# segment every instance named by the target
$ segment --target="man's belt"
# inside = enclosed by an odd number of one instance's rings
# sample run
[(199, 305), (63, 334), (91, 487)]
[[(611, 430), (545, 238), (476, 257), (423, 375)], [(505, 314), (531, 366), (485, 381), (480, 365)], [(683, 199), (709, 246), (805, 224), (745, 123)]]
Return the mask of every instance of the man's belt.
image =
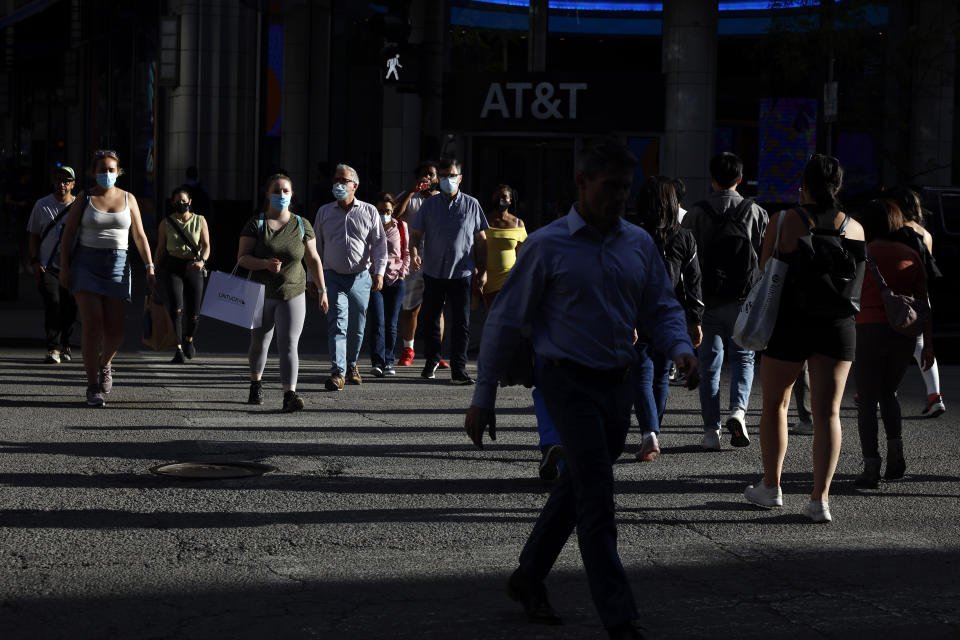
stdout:
[(617, 384), (625, 380), (630, 370), (630, 366), (626, 367), (610, 369), (600, 369), (587, 366), (568, 359), (562, 359), (546, 358), (544, 361), (554, 367), (559, 368), (579, 377), (584, 377), (605, 384)]

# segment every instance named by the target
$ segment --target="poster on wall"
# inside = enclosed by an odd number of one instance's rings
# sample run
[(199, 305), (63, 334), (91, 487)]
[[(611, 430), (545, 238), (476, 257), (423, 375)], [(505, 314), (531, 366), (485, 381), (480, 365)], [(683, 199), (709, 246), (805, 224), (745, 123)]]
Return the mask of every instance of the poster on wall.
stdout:
[(794, 98), (766, 98), (761, 100), (759, 124), (759, 144), (758, 199), (767, 202), (795, 202), (800, 184), (800, 179), (805, 162), (815, 150), (816, 142), (817, 104), (816, 99)]

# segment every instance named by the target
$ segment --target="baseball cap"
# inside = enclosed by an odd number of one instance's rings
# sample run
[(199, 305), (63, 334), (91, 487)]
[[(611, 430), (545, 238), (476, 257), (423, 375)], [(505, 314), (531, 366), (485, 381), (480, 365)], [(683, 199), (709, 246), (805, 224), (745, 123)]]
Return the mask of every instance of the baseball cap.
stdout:
[(55, 173), (64, 173), (68, 175), (75, 180), (75, 172), (70, 166), (62, 165), (57, 167)]

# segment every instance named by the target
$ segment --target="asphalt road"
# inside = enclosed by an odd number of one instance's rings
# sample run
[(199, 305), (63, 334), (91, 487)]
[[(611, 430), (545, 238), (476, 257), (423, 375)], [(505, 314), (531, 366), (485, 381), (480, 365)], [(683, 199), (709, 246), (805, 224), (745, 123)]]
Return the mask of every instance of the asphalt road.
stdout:
[[(300, 387), (308, 406), (299, 414), (281, 414), (275, 359), (268, 363), (265, 406), (246, 406), (246, 367), (242, 355), (205, 355), (184, 366), (166, 365), (167, 354), (126, 351), (116, 360), (116, 386), (105, 409), (85, 408), (80, 364), (40, 365), (37, 349), (0, 349), (0, 635), (4, 638), (601, 638), (575, 541), (570, 541), (548, 582), (553, 602), (566, 618), (563, 627), (532, 627), (502, 589), (549, 488), (536, 477), (535, 430), (528, 390), (501, 390), (499, 440), (479, 452), (468, 443), (461, 426), (471, 389), (420, 380), (419, 369), (403, 369), (395, 380), (372, 380), (335, 394), (321, 391), (326, 364), (310, 356), (302, 362)], [(831, 503), (834, 523), (810, 525), (799, 515), (811, 486), (810, 437), (792, 437), (784, 473), (785, 508), (768, 513), (743, 503), (742, 488), (759, 477), (759, 446), (701, 453), (697, 394), (672, 388), (662, 440), (663, 455), (651, 464), (633, 462), (637, 433), (617, 467), (620, 548), (651, 638), (955, 638), (960, 636), (960, 451), (954, 405), (938, 420), (915, 419), (923, 400), (919, 375), (911, 370), (903, 387), (908, 477), (869, 493), (851, 486), (860, 464), (852, 396), (843, 404), (845, 438)], [(261, 460), (278, 470), (247, 480), (182, 481), (153, 475), (149, 468), (166, 462), (197, 460)], [(960, 368), (943, 368), (944, 389), (957, 391)], [(747, 421), (758, 421), (759, 388)]]

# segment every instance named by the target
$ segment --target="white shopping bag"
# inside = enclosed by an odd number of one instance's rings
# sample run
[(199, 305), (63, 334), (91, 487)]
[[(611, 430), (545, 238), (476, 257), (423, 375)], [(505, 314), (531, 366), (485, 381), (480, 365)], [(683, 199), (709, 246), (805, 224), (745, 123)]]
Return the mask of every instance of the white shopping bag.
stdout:
[(264, 285), (235, 275), (214, 270), (210, 275), (201, 306), (200, 315), (213, 318), (248, 329), (261, 327), (264, 302)]
[(758, 351), (766, 350), (775, 327), (780, 305), (780, 300), (788, 269), (788, 264), (778, 258), (781, 227), (785, 213), (781, 211), (778, 223), (774, 253), (765, 264), (761, 278), (752, 288), (742, 306), (734, 327), (733, 340), (743, 348)]
[(788, 267), (787, 263), (771, 256), (766, 264), (761, 279), (754, 285), (742, 306), (734, 327), (733, 340), (743, 348), (758, 351), (765, 350), (773, 333), (778, 314), (780, 299)]

